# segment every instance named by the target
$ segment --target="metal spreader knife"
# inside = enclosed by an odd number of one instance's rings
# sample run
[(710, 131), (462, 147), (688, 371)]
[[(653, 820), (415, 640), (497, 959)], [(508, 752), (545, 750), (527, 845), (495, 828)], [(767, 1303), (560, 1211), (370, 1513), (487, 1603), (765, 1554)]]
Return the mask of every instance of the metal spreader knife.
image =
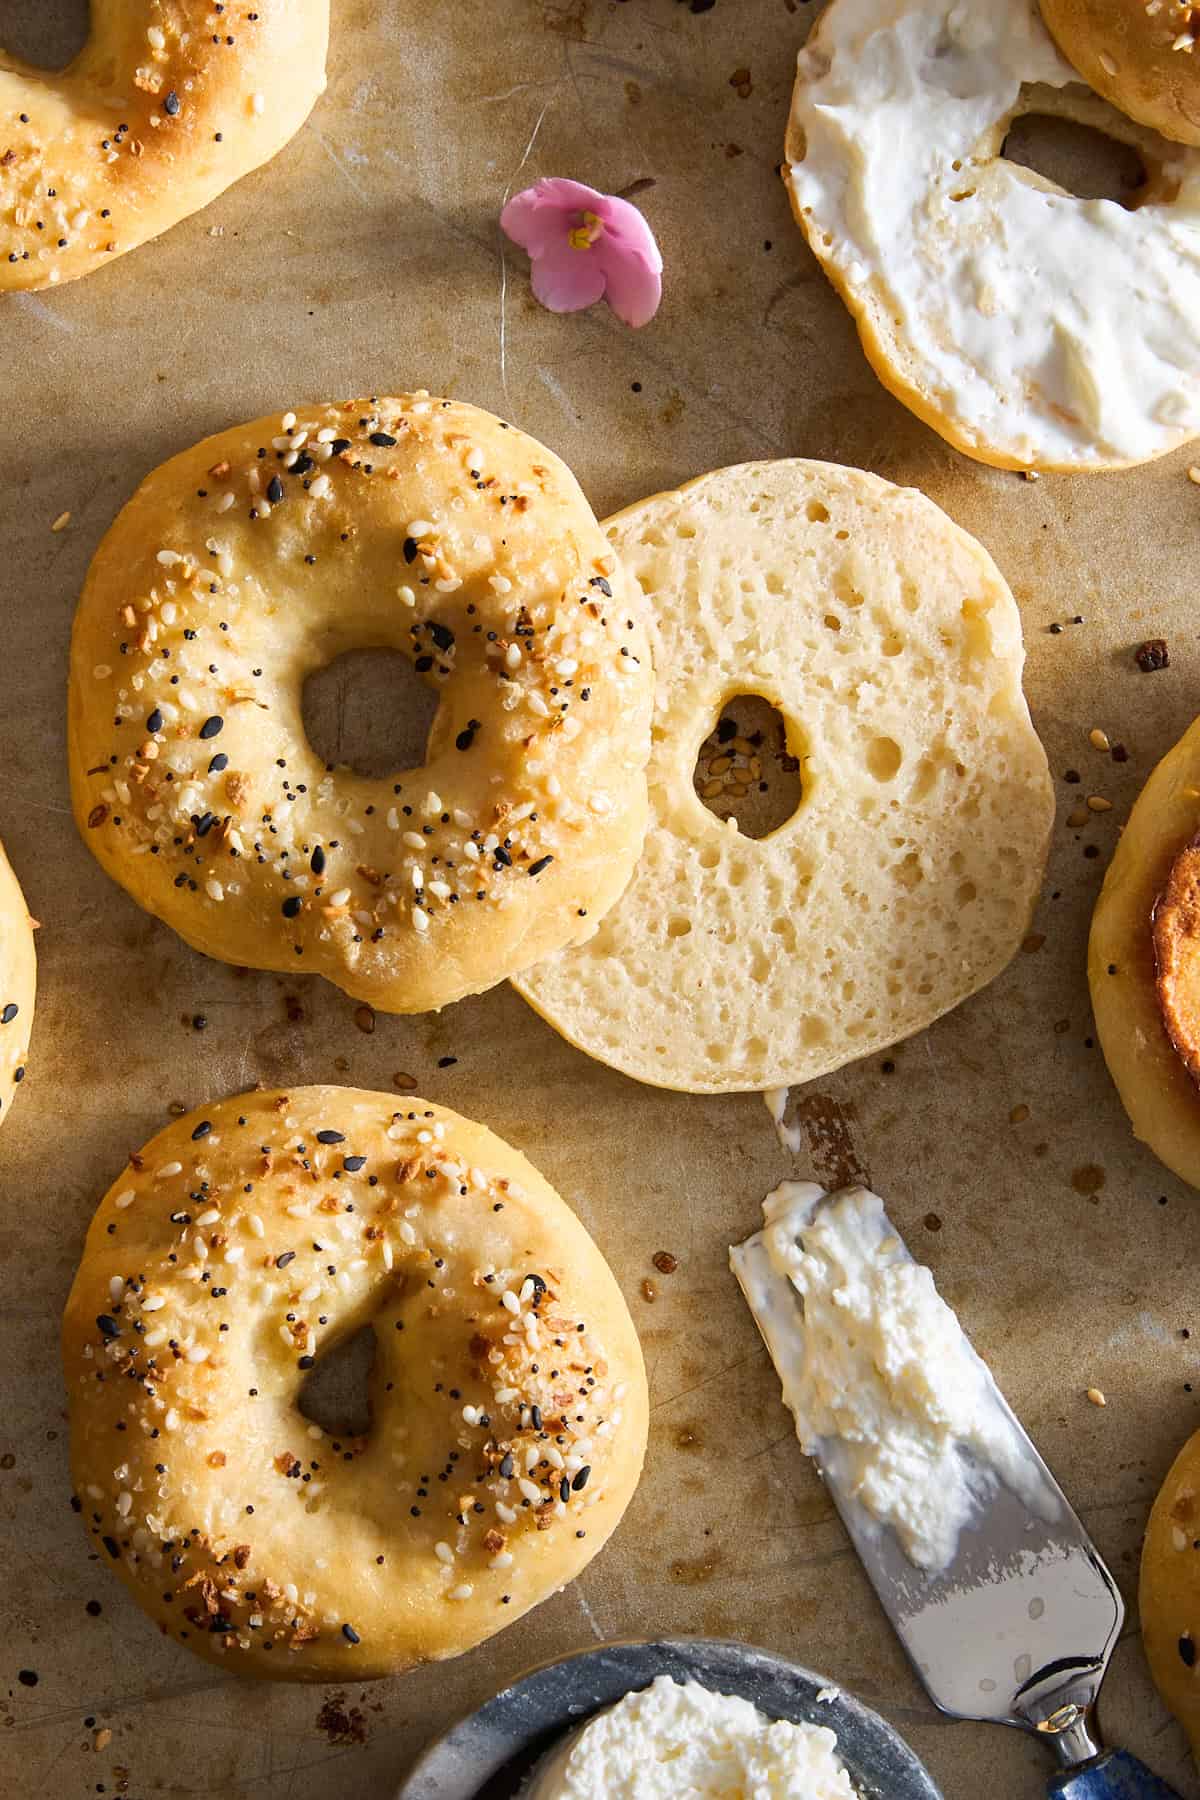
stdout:
[[(985, 1467), (971, 1470), (972, 1515), (958, 1534), (957, 1547), (947, 1567), (931, 1572), (911, 1561), (893, 1529), (870, 1515), (853, 1492), (848, 1465), (836, 1440), (807, 1445), (885, 1611), (936, 1707), (954, 1717), (1013, 1726), (1037, 1736), (1059, 1765), (1048, 1786), (1053, 1800), (1180, 1800), (1176, 1792), (1128, 1752), (1104, 1748), (1094, 1714), (1097, 1696), (1123, 1622), (1124, 1606), (1115, 1582), (1045, 1463), (964, 1335), (963, 1346), (988, 1382), (989, 1396), (1014, 1429), (1023, 1496)], [(803, 1299), (759, 1232), (730, 1252), (731, 1263), (786, 1391), (789, 1371), (798, 1369), (805, 1353)], [(877, 1215), (889, 1255), (912, 1260), (885, 1213)], [(819, 1188), (789, 1184), (789, 1191), (806, 1195), (809, 1219), (830, 1199)], [(803, 1246), (803, 1223), (794, 1241)]]

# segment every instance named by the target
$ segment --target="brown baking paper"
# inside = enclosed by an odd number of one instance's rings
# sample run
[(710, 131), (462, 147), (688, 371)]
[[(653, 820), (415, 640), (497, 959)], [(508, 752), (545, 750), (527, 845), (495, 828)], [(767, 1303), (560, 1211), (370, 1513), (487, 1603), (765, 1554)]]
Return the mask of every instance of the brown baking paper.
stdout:
[[(530, 1664), (614, 1636), (692, 1632), (742, 1637), (805, 1661), (880, 1709), (914, 1745), (950, 1797), (1040, 1793), (1042, 1752), (1014, 1732), (940, 1720), (909, 1670), (779, 1402), (777, 1385), (726, 1265), (726, 1246), (755, 1227), (761, 1195), (789, 1173), (829, 1178), (851, 1153), (936, 1277), (1120, 1578), (1131, 1616), (1104, 1692), (1106, 1728), (1192, 1798), (1200, 1793), (1183, 1741), (1149, 1684), (1134, 1624), (1137, 1556), (1147, 1507), (1172, 1454), (1200, 1418), (1199, 1202), (1134, 1142), (1093, 1040), (1085, 976), (1087, 919), (1108, 857), (1139, 784), (1200, 705), (1195, 588), (1200, 506), (1185, 453), (1128, 475), (1025, 480), (966, 462), (886, 396), (865, 364), (850, 322), (794, 228), (777, 174), (795, 53), (815, 10), (791, 0), (507, 0), (334, 0), (330, 91), (286, 153), (161, 239), (66, 290), (0, 302), (0, 392), (7, 449), (0, 512), (4, 684), (0, 720), (0, 828), (41, 925), (41, 981), (29, 1076), (1, 1140), (0, 1773), (7, 1800), (95, 1794), (387, 1797), (426, 1738)], [(798, 453), (846, 461), (921, 487), (990, 548), (1019, 596), (1029, 645), (1028, 694), (1055, 773), (1061, 807), (1046, 888), (1026, 950), (988, 991), (889, 1056), (848, 1068), (802, 1095), (808, 1152), (784, 1154), (759, 1097), (688, 1098), (637, 1086), (571, 1051), (506, 988), (434, 1016), (355, 1022), (356, 1006), (323, 982), (241, 972), (200, 959), (108, 882), (77, 837), (68, 810), (64, 706), (69, 623), (89, 557), (116, 510), (151, 466), (208, 432), (278, 407), (423, 385), (502, 412), (567, 457), (600, 513), (725, 462)], [(161, 1639), (95, 1555), (70, 1507), (57, 1321), (94, 1203), (169, 1109), (262, 1082), (342, 1081), (388, 1090), (398, 1073), (518, 1143), (579, 1211), (620, 1276), (646, 1347), (655, 1410), (646, 1476), (621, 1532), (580, 1581), (472, 1656), (398, 1680), (325, 1691), (239, 1683)], [(649, 178), (641, 203), (666, 256), (665, 304), (648, 329), (630, 333), (605, 308), (554, 318), (531, 301), (525, 259), (496, 232), (503, 197), (542, 174), (570, 175), (612, 192)], [(31, 51), (63, 23), (66, 4), (4, 0), (0, 34)], [(354, 683), (330, 681), (324, 729), (349, 741), (365, 711)], [(1170, 668), (1141, 674), (1133, 648), (1150, 635), (1168, 639)], [(1114, 803), (1073, 828), (1065, 817), (1090, 792)], [(1129, 751), (1121, 763), (1088, 743), (1095, 726)]]

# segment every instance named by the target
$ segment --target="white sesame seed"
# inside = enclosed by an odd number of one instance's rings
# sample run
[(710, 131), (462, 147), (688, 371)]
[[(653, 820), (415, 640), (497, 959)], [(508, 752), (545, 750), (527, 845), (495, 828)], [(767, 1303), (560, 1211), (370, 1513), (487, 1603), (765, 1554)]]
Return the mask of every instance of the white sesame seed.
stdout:
[(93, 670), (93, 678), (102, 680), (110, 677), (112, 673), (111, 665), (101, 663), (96, 665)]
[(465, 1405), (462, 1409), (462, 1416), (464, 1423), (470, 1426), (477, 1425), (479, 1416), (477, 1409), (473, 1406), (469, 1405)]
[(471, 1598), (474, 1592), (473, 1584), (463, 1583), (448, 1591), (447, 1598), (454, 1601), (465, 1601)]
[(192, 1364), (200, 1364), (208, 1360), (209, 1352), (208, 1348), (200, 1345), (193, 1345), (186, 1354), (186, 1361)]
[(200, 1214), (196, 1215), (195, 1222), (197, 1226), (205, 1226), (215, 1222), (220, 1216), (219, 1209), (210, 1207)]
[(414, 906), (411, 912), (412, 923), (417, 930), (423, 933), (427, 931), (430, 923), (429, 915), (423, 911), (420, 907)]
[(309, 489), (310, 496), (315, 499), (323, 498), (333, 490), (329, 475), (322, 473), (311, 482)]
[(114, 1202), (114, 1207), (118, 1210), (124, 1210), (132, 1204), (135, 1198), (135, 1190), (127, 1189), (117, 1196)]
[(153, 1295), (143, 1297), (141, 1304), (143, 1312), (152, 1312), (162, 1309), (166, 1304), (165, 1296)]
[(156, 1172), (156, 1177), (160, 1179), (170, 1178), (182, 1172), (182, 1162), (174, 1161), (162, 1165)]
[(522, 1496), (532, 1502), (539, 1502), (542, 1497), (541, 1491), (536, 1484), (526, 1477), (519, 1477), (517, 1484)]
[(432, 522), (422, 519), (418, 519), (409, 523), (406, 535), (414, 539), (418, 540), (432, 533), (435, 528)]
[(548, 717), (550, 713), (550, 708), (540, 694), (530, 690), (526, 695), (526, 699), (531, 711), (540, 717)]
[(510, 1525), (516, 1522), (518, 1515), (518, 1511), (497, 1500), (495, 1507), (496, 1512), (503, 1522)]
[(257, 116), (262, 116), (265, 111), (265, 97), (260, 93), (255, 93), (251, 99), (251, 110)]
[(505, 594), (511, 591), (512, 583), (508, 578), (498, 574), (491, 574), (488, 579), (489, 586), (498, 594)]
[(319, 1296), (322, 1291), (322, 1283), (318, 1281), (307, 1286), (299, 1293), (298, 1299), (301, 1304), (306, 1304)]
[(522, 664), (522, 654), (519, 644), (511, 643), (505, 651), (505, 664), (510, 670), (514, 670)]
[(496, 1390), (495, 1395), (496, 1404), (507, 1405), (519, 1397), (519, 1390), (512, 1387), (507, 1387)]
[(329, 905), (336, 907), (345, 906), (351, 897), (351, 890), (347, 887), (342, 887), (329, 896)]
[(119, 1494), (116, 1501), (116, 1510), (123, 1517), (127, 1517), (132, 1507), (133, 1496), (127, 1489)]
[(316, 442), (320, 444), (327, 444), (332, 442), (337, 438), (337, 433), (334, 428), (326, 426), (321, 428), (316, 434)]
[(506, 1289), (502, 1295), (502, 1303), (509, 1312), (515, 1315), (520, 1312), (520, 1305), (517, 1294), (512, 1289)]
[(164, 566), (173, 566), (183, 561), (183, 557), (176, 552), (168, 549), (157, 551), (156, 558), (157, 563)]
[(454, 1551), (446, 1541), (438, 1541), (434, 1547), (435, 1556), (446, 1565), (452, 1564), (454, 1560)]

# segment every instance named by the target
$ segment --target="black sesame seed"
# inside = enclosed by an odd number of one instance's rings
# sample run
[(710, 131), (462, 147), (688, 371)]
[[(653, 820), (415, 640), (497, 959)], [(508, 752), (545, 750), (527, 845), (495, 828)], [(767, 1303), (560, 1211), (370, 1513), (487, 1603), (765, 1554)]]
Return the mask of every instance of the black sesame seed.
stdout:
[(589, 585), (597, 588), (608, 598), (612, 598), (612, 589), (610, 583), (602, 576), (595, 576), (589, 579)]
[(350, 1624), (347, 1623), (342, 1625), (342, 1635), (349, 1644), (354, 1645), (359, 1644), (361, 1640), (359, 1634)]
[(313, 873), (319, 876), (323, 873), (326, 867), (326, 854), (323, 848), (319, 846), (314, 849), (310, 861), (310, 866)]
[(211, 760), (208, 766), (208, 773), (212, 773), (221, 772), (227, 768), (229, 759), (227, 754), (223, 753), (217, 753)]
[(10, 1002), (5, 1005), (0, 1013), (0, 1024), (7, 1024), (12, 1022), (18, 1014), (19, 1010), (18, 1004), (14, 1002)]
[(163, 103), (163, 109), (167, 115), (173, 117), (179, 115), (181, 108), (181, 102), (176, 90), (171, 90), (167, 95)]
[(343, 1158), (343, 1166), (347, 1172), (354, 1173), (359, 1171), (366, 1165), (367, 1157), (360, 1155), (354, 1155)]
[(427, 624), (429, 632), (439, 650), (445, 652), (452, 648), (455, 642), (455, 636), (451, 629), (438, 621), (428, 621)]
[(153, 734), (162, 730), (163, 724), (163, 716), (160, 709), (156, 707), (146, 719), (146, 729)]
[(298, 1358), (298, 1367), (303, 1370), (310, 1369), (315, 1366), (315, 1357), (308, 1355)]
[(216, 737), (223, 730), (224, 718), (218, 715), (212, 715), (205, 720), (200, 729), (199, 735), (202, 740), (208, 740)]
[(207, 1136), (212, 1131), (212, 1122), (208, 1120), (202, 1120), (194, 1129), (191, 1135), (193, 1141), (197, 1141)]
[(289, 1250), (278, 1255), (275, 1262), (275, 1266), (280, 1269), (286, 1267), (295, 1257), (295, 1251)]
[(328, 1145), (345, 1142), (345, 1134), (333, 1129), (324, 1129), (316, 1132), (316, 1138), (319, 1143)]
[(119, 1547), (115, 1539), (106, 1535), (101, 1539), (103, 1546), (114, 1559), (119, 1559), (120, 1553)]
[(279, 476), (275, 474), (268, 485), (267, 492), (267, 499), (273, 505), (280, 503), (284, 497), (284, 489), (282, 481)]
[(574, 1474), (571, 1485), (574, 1492), (579, 1492), (585, 1487), (590, 1476), (591, 1470), (591, 1465), (585, 1465)]
[(1185, 1634), (1178, 1639), (1178, 1651), (1180, 1658), (1187, 1668), (1195, 1667), (1196, 1657), (1196, 1645), (1190, 1636)]
[(121, 1328), (117, 1321), (112, 1315), (105, 1313), (96, 1316), (96, 1324), (104, 1338), (111, 1341), (121, 1336)]
[(418, 551), (417, 541), (410, 536), (405, 538), (403, 545), (403, 552), (406, 563), (411, 564), (416, 558)]
[(547, 854), (540, 858), (530, 865), (527, 872), (531, 877), (539, 875), (547, 867), (554, 861), (554, 856)]
[(394, 445), (397, 441), (396, 437), (382, 430), (370, 433), (369, 441), (374, 445), (380, 447), (389, 447)]
[(289, 919), (294, 918), (301, 912), (302, 900), (299, 895), (292, 895), (283, 901), (281, 907), (282, 916)]

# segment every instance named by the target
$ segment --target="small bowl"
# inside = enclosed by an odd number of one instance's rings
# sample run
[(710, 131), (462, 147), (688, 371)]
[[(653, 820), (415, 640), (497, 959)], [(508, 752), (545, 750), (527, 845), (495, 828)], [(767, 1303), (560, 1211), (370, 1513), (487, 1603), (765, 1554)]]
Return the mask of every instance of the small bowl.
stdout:
[(513, 1800), (543, 1754), (594, 1714), (663, 1675), (747, 1699), (769, 1718), (825, 1725), (836, 1733), (838, 1754), (862, 1800), (943, 1800), (939, 1790), (915, 1755), (885, 1721), (830, 1680), (754, 1647), (730, 1641), (685, 1638), (654, 1642), (623, 1642), (588, 1650), (533, 1670), (456, 1724), (422, 1753), (397, 1792), (397, 1800)]

